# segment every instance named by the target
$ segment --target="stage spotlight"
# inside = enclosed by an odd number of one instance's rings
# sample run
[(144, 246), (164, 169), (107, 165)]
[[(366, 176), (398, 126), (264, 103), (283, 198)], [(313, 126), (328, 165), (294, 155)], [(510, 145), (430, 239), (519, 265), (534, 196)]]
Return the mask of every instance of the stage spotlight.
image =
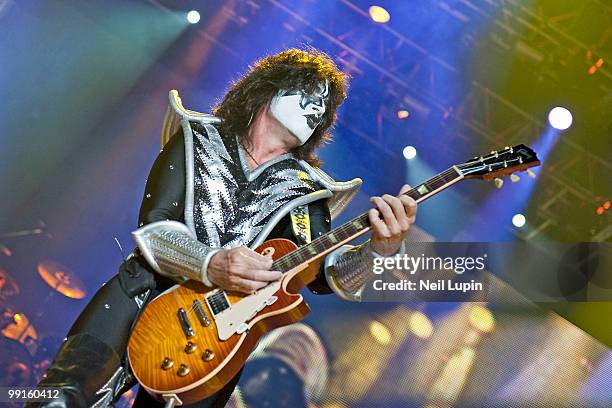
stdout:
[(370, 333), (375, 340), (379, 343), (383, 345), (388, 345), (391, 341), (391, 333), (387, 327), (383, 324), (375, 320), (370, 322), (369, 329)]
[(495, 319), (491, 311), (487, 307), (480, 305), (475, 305), (470, 310), (468, 319), (471, 325), (479, 331), (484, 333), (488, 333), (492, 331), (495, 327)]
[(194, 24), (198, 23), (200, 20), (200, 14), (199, 12), (195, 10), (192, 10), (187, 13), (187, 19), (189, 23)]
[(371, 18), (374, 22), (381, 23), (385, 23), (389, 21), (390, 19), (390, 15), (388, 11), (382, 7), (378, 6), (371, 6), (369, 9), (369, 14)]
[(550, 125), (554, 128), (560, 130), (564, 130), (568, 129), (571, 125), (573, 120), (572, 115), (568, 109), (561, 107), (555, 107), (549, 112), (548, 118)]
[(524, 215), (522, 214), (515, 214), (512, 219), (512, 222), (514, 226), (520, 228), (524, 226), (526, 222), (526, 219)]
[(415, 148), (412, 146), (406, 146), (403, 150), (403, 154), (406, 159), (409, 160), (413, 159), (416, 157), (417, 153), (416, 148)]
[(397, 110), (397, 118), (401, 120), (401, 119), (405, 119), (409, 117), (409, 112), (406, 110), (401, 109), (403, 110)]
[(430, 338), (433, 332), (433, 326), (431, 320), (423, 313), (418, 311), (413, 313), (410, 317), (409, 321), (410, 329), (414, 335), (422, 339)]

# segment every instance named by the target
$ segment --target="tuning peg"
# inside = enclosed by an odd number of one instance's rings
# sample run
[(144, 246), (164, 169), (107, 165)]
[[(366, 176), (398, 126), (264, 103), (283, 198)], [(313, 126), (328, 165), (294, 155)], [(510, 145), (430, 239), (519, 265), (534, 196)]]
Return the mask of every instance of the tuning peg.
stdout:
[(515, 183), (519, 181), (520, 181), (520, 177), (514, 173), (510, 175), (510, 178), (513, 183)]
[(503, 180), (500, 178), (495, 178), (494, 181), (496, 188), (500, 189), (503, 185)]
[(527, 175), (530, 177), (535, 179), (536, 178), (536, 174), (530, 170), (528, 170), (530, 169), (526, 170)]

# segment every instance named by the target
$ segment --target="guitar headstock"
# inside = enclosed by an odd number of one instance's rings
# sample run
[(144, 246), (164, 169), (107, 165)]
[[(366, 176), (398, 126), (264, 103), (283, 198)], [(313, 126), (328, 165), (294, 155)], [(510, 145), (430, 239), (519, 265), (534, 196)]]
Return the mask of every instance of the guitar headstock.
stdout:
[(513, 147), (506, 147), (504, 150), (494, 151), (487, 155), (476, 157), (462, 164), (455, 166), (465, 178), (477, 178), (485, 180), (491, 180), (511, 174), (519, 171), (523, 171), (541, 164), (535, 152), (525, 145), (521, 144)]

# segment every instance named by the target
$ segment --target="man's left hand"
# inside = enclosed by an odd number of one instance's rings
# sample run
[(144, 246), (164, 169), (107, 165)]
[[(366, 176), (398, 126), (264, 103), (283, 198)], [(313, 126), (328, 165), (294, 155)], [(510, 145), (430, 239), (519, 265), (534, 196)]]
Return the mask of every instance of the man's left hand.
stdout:
[(369, 210), (368, 216), (373, 233), (371, 240), (371, 247), (377, 253), (384, 256), (392, 255), (398, 251), (402, 242), (411, 226), (415, 221), (417, 206), (415, 200), (404, 194), (412, 188), (405, 184), (401, 189), (397, 197), (386, 194), (381, 197), (373, 196), (370, 200), (376, 208)]

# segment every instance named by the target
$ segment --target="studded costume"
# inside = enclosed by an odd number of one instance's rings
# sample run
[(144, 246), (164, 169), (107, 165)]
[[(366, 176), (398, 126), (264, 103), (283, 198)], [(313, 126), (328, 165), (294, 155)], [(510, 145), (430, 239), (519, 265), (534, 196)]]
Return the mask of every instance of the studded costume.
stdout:
[[(218, 130), (219, 118), (184, 109), (176, 91), (171, 91), (170, 104), (162, 130), (162, 151), (154, 163), (147, 184), (139, 217), (139, 227), (133, 234), (138, 247), (120, 268), (119, 273), (103, 286), (76, 321), (41, 386), (62, 388), (62, 399), (52, 403), (36, 403), (27, 406), (68, 407), (107, 407), (135, 383), (129, 372), (125, 352), (132, 324), (147, 301), (182, 279), (195, 279), (212, 286), (207, 276), (208, 262), (218, 250), (245, 245), (254, 248), (267, 239), (283, 237), (303, 245), (292, 226), (290, 212), (297, 208), (307, 208), (310, 219), (310, 235), (316, 237), (329, 231), (331, 219), (338, 215), (355, 195), (361, 183), (359, 179), (343, 183), (334, 181), (322, 171), (288, 153), (269, 161), (250, 171), (246, 163), (244, 150), (234, 135), (221, 135)], [(342, 295), (353, 287), (332, 277), (350, 274), (349, 270), (371, 255), (367, 245), (348, 250), (344, 247), (327, 261), (328, 279), (323, 272), (309, 287), (314, 293), (329, 293), (333, 290)], [(206, 407), (224, 406), (238, 380), (237, 376), (217, 394), (191, 406)], [(141, 389), (133, 406), (162, 406)]]
[[(314, 168), (304, 161), (299, 161), (289, 152), (261, 165), (252, 171), (247, 167), (244, 150), (235, 137), (222, 138), (213, 124), (217, 118), (187, 110), (183, 107), (176, 91), (170, 91), (170, 107), (162, 131), (162, 144), (172, 138), (168, 136), (180, 128), (184, 136), (186, 185), (184, 203), (184, 224), (168, 221), (157, 221), (132, 233), (142, 253), (149, 263), (157, 272), (172, 277), (184, 276), (211, 285), (206, 276), (206, 268), (211, 257), (222, 248), (233, 248), (243, 245), (255, 247), (262, 243), (279, 223), (293, 208), (324, 199), (330, 199), (328, 204), (332, 218), (339, 213), (352, 198), (361, 184), (361, 180), (357, 179), (346, 183), (337, 183), (319, 169)], [(145, 201), (151, 196), (151, 192), (145, 191)]]

